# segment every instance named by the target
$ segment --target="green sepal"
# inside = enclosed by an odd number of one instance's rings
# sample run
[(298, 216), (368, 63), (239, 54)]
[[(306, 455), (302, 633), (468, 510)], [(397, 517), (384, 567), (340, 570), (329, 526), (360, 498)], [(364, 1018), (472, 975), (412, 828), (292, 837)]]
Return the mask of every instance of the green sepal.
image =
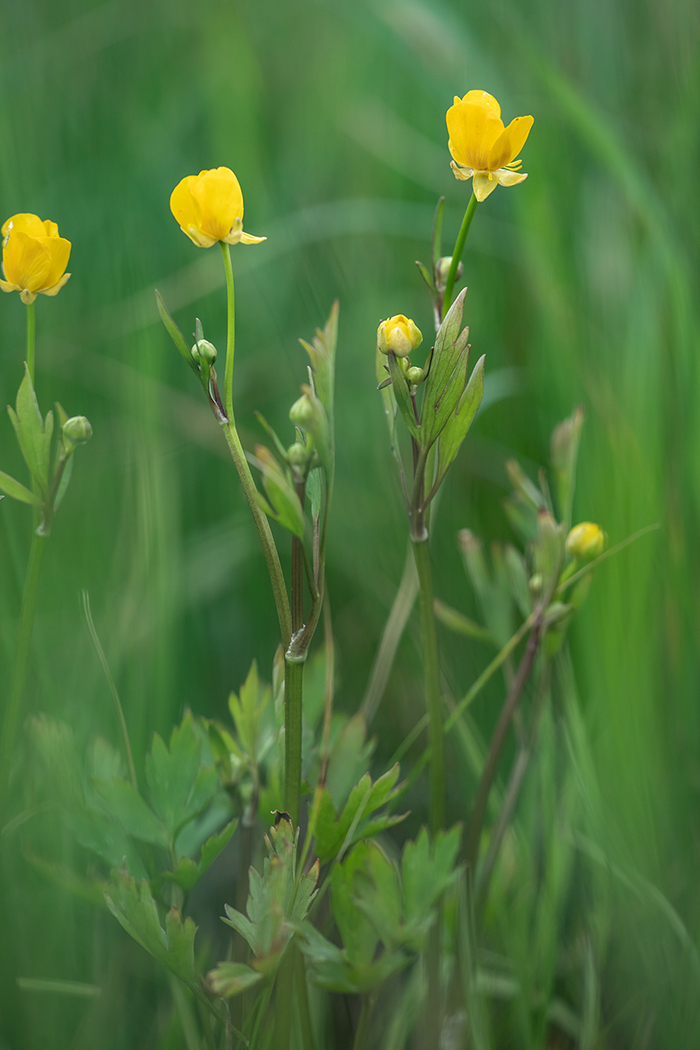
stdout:
[(437, 476), (434, 488), (438, 488), (451, 464), (455, 459), (473, 421), (483, 398), (484, 384), (484, 368), (485, 356), (482, 356), (477, 363), (451, 417), (447, 421), (440, 435)]
[(262, 473), (263, 486), (269, 502), (258, 499), (258, 504), (265, 513), (298, 538), (303, 539), (305, 531), (303, 508), (294, 488), (272, 454), (266, 447), (258, 445), (254, 456), (246, 454), (247, 461)]
[(424, 264), (418, 260), (416, 260), (416, 265), (420, 274), (430, 293), (434, 296), (434, 291), (433, 280), (430, 272)]
[(174, 320), (168, 310), (158, 290), (155, 290), (155, 294), (159, 313), (162, 321), (172, 340), (184, 359), (192, 370), (199, 376), (199, 370), (192, 356), (191, 350)]
[(194, 960), (194, 940), (197, 927), (189, 916), (183, 922), (179, 911), (173, 907), (166, 913), (164, 929), (161, 925), (157, 908), (148, 882), (144, 880), (139, 883), (125, 871), (114, 869), (112, 873), (112, 883), (105, 892), (105, 899), (109, 909), (128, 934), (159, 962), (195, 990), (198, 986)]
[(399, 361), (393, 353), (388, 353), (387, 358), (392, 384), (393, 392), (398, 409), (410, 434), (416, 441), (420, 441), (420, 429), (416, 420), (414, 407), (410, 396), (408, 383)]
[(207, 974), (207, 984), (213, 994), (221, 998), (230, 998), (247, 990), (264, 978), (262, 974), (241, 963), (227, 962), (220, 962), (216, 968)]
[(18, 501), (40, 507), (42, 502), (38, 495), (32, 492), (23, 485), (7, 474), (0, 472), (0, 488), (4, 493)]

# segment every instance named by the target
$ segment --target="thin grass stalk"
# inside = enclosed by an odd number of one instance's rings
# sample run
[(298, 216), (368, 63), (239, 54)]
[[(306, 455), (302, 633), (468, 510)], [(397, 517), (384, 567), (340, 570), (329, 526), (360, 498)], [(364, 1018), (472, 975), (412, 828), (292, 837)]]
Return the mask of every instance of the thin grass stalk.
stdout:
[(433, 836), (445, 825), (445, 767), (439, 661), (430, 558), (427, 538), (421, 541), (412, 541), (419, 582), (419, 599), (421, 620), (424, 672), (424, 677), (429, 724), (430, 759), (430, 826)]
[(497, 770), (498, 764), (512, 718), (524, 687), (530, 675), (539, 648), (542, 631), (542, 624), (538, 619), (534, 625), (524, 654), (503, 706), (491, 743), (479, 784), (465, 844), (465, 858), (468, 872), (471, 871), (472, 877), (476, 865), (481, 835), (491, 789)]

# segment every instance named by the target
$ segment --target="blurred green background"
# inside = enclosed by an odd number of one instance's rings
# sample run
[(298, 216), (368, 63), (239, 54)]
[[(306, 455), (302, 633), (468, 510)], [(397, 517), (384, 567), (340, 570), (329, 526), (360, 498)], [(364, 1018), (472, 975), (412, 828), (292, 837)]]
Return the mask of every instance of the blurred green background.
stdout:
[[(201, 317), (207, 337), (224, 346), (225, 310), (220, 254), (194, 248), (169, 213), (169, 193), (182, 176), (223, 164), (235, 169), (245, 194), (246, 230), (269, 238), (263, 246), (233, 249), (239, 311), (235, 395), (244, 446), (263, 439), (255, 409), (291, 439), (287, 411), (304, 379), (305, 356), (297, 341), (323, 323), (335, 297), (341, 304), (337, 388), (338, 483), (329, 544), (328, 576), (338, 657), (338, 705), (351, 714), (360, 704), (378, 639), (403, 569), (406, 527), (374, 378), (374, 337), (379, 319), (403, 311), (429, 334), (432, 316), (413, 261), (426, 258), (435, 199), (446, 195), (446, 242), (455, 237), (470, 190), (450, 173), (444, 115), (454, 95), (482, 87), (500, 99), (505, 120), (532, 112), (536, 123), (522, 155), (529, 179), (517, 189), (496, 191), (477, 211), (464, 263), (473, 353), (487, 355), (486, 403), (448, 482), (434, 536), (436, 592), (472, 616), (475, 608), (454, 539), (463, 526), (488, 539), (512, 539), (501, 504), (507, 490), (504, 462), (514, 454), (532, 475), (547, 459), (549, 431), (580, 402), (586, 410), (575, 517), (601, 523), (612, 544), (653, 521), (662, 526), (601, 568), (573, 638), (573, 662), (608, 841), (650, 892), (633, 892), (619, 879), (604, 904), (613, 933), (603, 977), (603, 1007), (619, 1047), (697, 1047), (699, 972), (690, 948), (700, 933), (700, 720), (698, 650), (700, 423), (697, 358), (697, 179), (700, 82), (698, 9), (686, 0), (591, 0), (585, 3), (495, 0), (487, 5), (413, 0), (111, 0), (4, 0), (0, 17), (0, 210), (3, 219), (23, 210), (54, 220), (73, 244), (68, 285), (56, 299), (37, 302), (37, 391), (44, 410), (55, 400), (92, 421), (96, 437), (81, 453), (45, 557), (27, 709), (69, 722), (81, 741), (116, 733), (109, 694), (82, 615), (81, 590), (88, 589), (95, 622), (119, 688), (138, 761), (155, 730), (165, 733), (186, 709), (218, 716), (255, 657), (267, 675), (276, 644), (276, 620), (262, 556), (218, 428), (157, 318), (153, 288), (158, 287), (185, 333)], [(8, 1047), (116, 1048), (184, 1045), (167, 1024), (167, 989), (111, 918), (54, 886), (19, 857), (14, 831), (1, 839), (14, 879), (3, 938), (21, 976), (81, 981), (103, 988), (99, 1000), (28, 991), (16, 993), (17, 1033)], [(0, 681), (7, 690), (30, 530), (30, 510), (7, 499), (0, 506)], [(413, 624), (375, 721), (379, 769), (423, 711)], [(16, 295), (0, 297), (0, 404), (13, 401), (22, 373), (25, 310)], [(446, 677), (454, 696), (462, 695), (484, 664), (483, 649), (445, 636)], [(24, 479), (9, 420), (0, 421), (1, 468)], [(487, 732), (497, 711), (486, 695), (475, 715)], [(464, 817), (462, 784), (451, 785), (451, 818)], [(426, 816), (416, 794), (411, 830)]]

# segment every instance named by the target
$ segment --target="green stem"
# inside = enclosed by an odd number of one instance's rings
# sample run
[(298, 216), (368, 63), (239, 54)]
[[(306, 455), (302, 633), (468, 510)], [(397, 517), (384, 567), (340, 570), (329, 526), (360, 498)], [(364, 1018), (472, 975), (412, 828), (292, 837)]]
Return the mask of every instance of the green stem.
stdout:
[(479, 783), (465, 844), (465, 858), (468, 872), (473, 877), (479, 850), (480, 839), (492, 785), (496, 774), (500, 757), (514, 712), (525, 684), (530, 674), (538, 651), (542, 633), (541, 619), (537, 619), (534, 625), (524, 654), (503, 706), (499, 719), (490, 744), (489, 750)]
[(33, 303), (27, 305), (27, 345), (26, 360), (29, 373), (32, 384), (34, 387), (35, 367), (35, 304)]
[(303, 669), (305, 664), (285, 660), (285, 777), (284, 800), (285, 809), (289, 813), (294, 829), (299, 825), (300, 811), (301, 777), (302, 708)]
[(452, 304), (453, 291), (459, 265), (471, 223), (478, 203), (473, 193), (464, 215), (460, 230), (456, 240), (442, 302), (442, 315), (443, 319)]
[(220, 241), (226, 277), (228, 310), (224, 397), (226, 420), (222, 425), (228, 446), (242, 485), (262, 546), (272, 586), (283, 645), (286, 651), (292, 636), (291, 615), (284, 576), (276, 546), (267, 517), (257, 504), (256, 497), (257, 490), (244, 453), (236, 427), (233, 406), (233, 365), (235, 342), (235, 295), (229, 245)]
[(419, 583), (425, 690), (429, 723), (430, 759), (430, 825), (433, 836), (445, 826), (445, 767), (440, 676), (431, 569), (427, 537), (422, 541), (412, 541)]
[(21, 712), (33, 628), (40, 569), (46, 538), (34, 532), (29, 558), (22, 601), (17, 646), (12, 684), (4, 715), (0, 745), (0, 812), (2, 812), (9, 787), (11, 761), (13, 756)]
[(233, 274), (230, 252), (230, 247), (227, 243), (219, 241), (222, 254), (226, 278), (227, 294), (227, 336), (224, 390), (224, 404), (227, 417), (231, 424), (234, 425), (233, 399), (233, 365), (235, 346), (235, 294)]
[(296, 985), (303, 1050), (315, 1050), (315, 1046), (309, 1002), (306, 975), (305, 959), (301, 951), (296, 951)]
[(295, 949), (294, 945), (290, 944), (281, 961), (277, 975), (275, 989), (274, 1018), (275, 1018), (273, 1046), (275, 1050), (288, 1050), (291, 1042), (291, 1035), (293, 1012), (292, 1006), (294, 989), (295, 967), (294, 955)]
[(369, 1028), (372, 1010), (376, 996), (376, 992), (368, 994), (366, 993), (362, 996), (361, 1003), (361, 1009), (360, 1016), (353, 1046), (353, 1050), (366, 1050), (368, 1040)]

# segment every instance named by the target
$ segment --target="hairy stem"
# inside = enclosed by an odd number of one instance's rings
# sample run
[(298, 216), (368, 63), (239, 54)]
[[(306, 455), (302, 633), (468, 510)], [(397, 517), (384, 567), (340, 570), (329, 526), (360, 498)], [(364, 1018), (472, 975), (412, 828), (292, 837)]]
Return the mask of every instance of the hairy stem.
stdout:
[(445, 768), (440, 675), (432, 580), (428, 542), (427, 538), (421, 542), (412, 541), (419, 583), (425, 691), (429, 724), (430, 758), (430, 828), (434, 836), (445, 825)]
[(442, 302), (442, 315), (443, 319), (452, 304), (452, 298), (459, 265), (471, 223), (478, 203), (473, 193), (463, 219), (461, 227), (456, 240)]
[[(285, 778), (284, 805), (290, 816), (294, 829), (298, 826), (300, 814), (302, 727), (303, 691), (303, 662), (298, 662), (285, 658)], [(303, 588), (304, 584), (304, 556), (303, 541), (294, 535), (292, 542), (291, 571), (291, 619), (292, 637), (296, 636), (304, 626)], [(297, 494), (303, 507), (305, 494), (305, 482), (296, 485)]]

